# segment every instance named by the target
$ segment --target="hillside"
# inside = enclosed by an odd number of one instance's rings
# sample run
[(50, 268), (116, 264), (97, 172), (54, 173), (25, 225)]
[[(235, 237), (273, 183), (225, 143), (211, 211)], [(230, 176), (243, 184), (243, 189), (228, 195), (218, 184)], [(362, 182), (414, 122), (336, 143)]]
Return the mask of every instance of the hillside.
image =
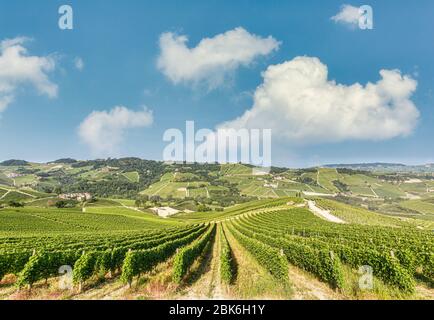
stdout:
[(344, 168), (356, 170), (360, 170), (382, 172), (400, 172), (405, 173), (405, 172), (409, 173), (413, 172), (414, 173), (434, 173), (434, 164), (414, 165), (406, 165), (398, 163), (384, 163), (378, 162), (376, 163), (368, 163), (346, 164), (332, 164), (324, 165), (324, 167), (331, 168)]
[[(133, 158), (84, 161), (62, 159), (48, 163), (10, 162), (0, 168), (0, 299), (13, 299), (210, 299), (429, 299), (434, 297), (432, 289), (434, 209), (434, 180), (424, 173), (382, 173), (344, 168), (320, 168), (298, 169), (274, 168), (266, 174), (244, 164), (170, 164)], [(359, 264), (373, 266), (373, 289), (368, 291), (357, 288)], [(74, 280), (66, 290), (57, 287), (59, 265), (71, 265)]]
[[(205, 213), (190, 213), (164, 219), (145, 212), (137, 212), (128, 201), (109, 200), (86, 207), (86, 213), (76, 209), (38, 209), (34, 207), (0, 210), (0, 298), (7, 299), (271, 299), (430, 299), (434, 294), (423, 279), (432, 278), (430, 260), (426, 260), (424, 248), (433, 249), (432, 237), (429, 231), (418, 230), (412, 223), (343, 205), (331, 200), (317, 200), (319, 206), (333, 210), (332, 214), (346, 220), (343, 224), (333, 223), (311, 211), (303, 199), (286, 197), (273, 200), (258, 200), (235, 206), (221, 212)], [(358, 262), (374, 266), (374, 288), (368, 291), (358, 288)], [(73, 280), (66, 289), (59, 288), (58, 265), (73, 265)], [(414, 256), (413, 264), (408, 264), (404, 252), (409, 249)], [(394, 263), (385, 247), (394, 251), (398, 258)]]
[(333, 198), (337, 201), (387, 214), (408, 217), (420, 217), (426, 220), (433, 220), (430, 204), (434, 196), (434, 176), (418, 172), (379, 172), (366, 170), (367, 166), (353, 165), (358, 169), (340, 168), (323, 168), (297, 169), (274, 168), (267, 174), (257, 172), (251, 166), (240, 164), (171, 164), (134, 158), (80, 161), (72, 159), (61, 159), (48, 163), (32, 163), (20, 160), (5, 161), (0, 168), (0, 204), (6, 205), (12, 201), (46, 206), (50, 203), (58, 201), (58, 194), (79, 193), (89, 193), (95, 198), (125, 198), (142, 201), (144, 207), (155, 205), (167, 205), (183, 210), (213, 210), (257, 199), (277, 198), (290, 196), (321, 197)]

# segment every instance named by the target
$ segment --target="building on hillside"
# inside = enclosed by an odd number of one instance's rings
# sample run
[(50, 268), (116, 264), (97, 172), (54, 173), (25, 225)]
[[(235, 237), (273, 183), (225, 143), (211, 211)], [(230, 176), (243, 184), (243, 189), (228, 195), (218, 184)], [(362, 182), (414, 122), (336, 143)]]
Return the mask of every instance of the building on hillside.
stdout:
[(119, 169), (120, 168), (116, 167), (106, 166), (107, 167), (103, 167), (101, 170), (101, 172), (106, 173), (113, 171), (115, 171)]
[(23, 176), (23, 174), (15, 173), (8, 173), (7, 172), (6, 177), (11, 179)]
[(87, 201), (92, 199), (92, 195), (91, 194), (86, 192), (87, 193), (71, 193), (61, 194), (57, 197), (61, 198), (59, 199), (68, 200)]
[(278, 188), (278, 186), (279, 185), (270, 183), (266, 183), (262, 186), (266, 187), (270, 187), (274, 189)]

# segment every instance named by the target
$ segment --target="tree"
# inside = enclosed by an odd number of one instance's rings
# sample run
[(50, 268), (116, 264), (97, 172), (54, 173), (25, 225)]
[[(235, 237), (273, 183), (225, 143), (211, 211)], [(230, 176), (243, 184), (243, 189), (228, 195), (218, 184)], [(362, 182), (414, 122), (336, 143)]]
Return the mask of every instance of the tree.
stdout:
[(141, 205), (142, 203), (142, 200), (138, 199), (136, 199), (135, 201), (135, 205), (138, 209)]
[(62, 193), (62, 189), (61, 186), (56, 186), (54, 189), (54, 193), (56, 193), (58, 195)]
[(8, 205), (11, 207), (24, 207), (24, 204), (20, 202), (14, 201), (9, 201)]
[(154, 203), (160, 202), (161, 201), (161, 197), (158, 195), (154, 195), (150, 197), (150, 201)]
[(200, 212), (206, 212), (211, 211), (211, 207), (210, 209), (208, 206), (201, 204), (197, 207), (197, 211)]
[(62, 200), (58, 201), (55, 203), (55, 205), (58, 209), (59, 208), (64, 208), (66, 207), (68, 203), (66, 201)]

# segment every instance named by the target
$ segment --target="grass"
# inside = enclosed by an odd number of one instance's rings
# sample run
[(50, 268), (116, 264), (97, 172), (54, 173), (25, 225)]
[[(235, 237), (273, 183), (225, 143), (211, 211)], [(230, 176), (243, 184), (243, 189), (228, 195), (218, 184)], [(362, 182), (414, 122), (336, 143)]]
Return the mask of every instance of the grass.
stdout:
[(123, 207), (86, 207), (86, 214), (112, 215), (119, 216), (123, 216), (128, 218), (132, 218), (135, 220), (139, 220), (147, 222), (154, 225), (155, 224), (163, 226), (168, 226), (176, 224), (176, 220), (165, 219), (159, 217), (154, 214), (149, 213)]
[(13, 181), (6, 176), (6, 175), (1, 172), (0, 173), (0, 184), (5, 184), (3, 185), (11, 186), (13, 183)]
[(422, 194), (426, 193), (428, 185), (427, 183), (423, 182), (421, 183), (403, 183), (399, 185), (399, 188), (404, 191), (407, 192), (411, 193)]
[(408, 201), (404, 201), (399, 204), (401, 207), (409, 209), (414, 210), (424, 215), (434, 215), (434, 203), (429, 202), (425, 200), (426, 201), (420, 200), (410, 200)]
[[(4, 204), (12, 200), (26, 203), (26, 207), (14, 209), (10, 208), (0, 209), (0, 239), (35, 237), (35, 247), (38, 239), (52, 236), (71, 237), (77, 238), (103, 234), (103, 239), (126, 233), (136, 234), (143, 231), (193, 223), (216, 222), (253, 212), (281, 213), (291, 207), (285, 203), (289, 201), (300, 202), (304, 200), (289, 197), (300, 191), (324, 193), (339, 192), (333, 182), (338, 180), (347, 185), (352, 194), (347, 198), (360, 200), (359, 205), (378, 204), (380, 211), (382, 206), (394, 204), (396, 208), (401, 208), (402, 217), (412, 216), (426, 219), (428, 224), (422, 224), (421, 220), (387, 216), (359, 207), (347, 205), (331, 200), (317, 199), (318, 205), (326, 209), (330, 209), (332, 214), (346, 221), (349, 225), (333, 227), (358, 227), (350, 224), (359, 224), (373, 226), (408, 227), (427, 226), (434, 221), (434, 200), (428, 197), (427, 187), (434, 188), (434, 182), (427, 181), (401, 185), (389, 183), (365, 174), (342, 174), (333, 169), (319, 169), (315, 172), (306, 172), (300, 176), (313, 178), (314, 183), (307, 184), (297, 181), (301, 174), (290, 170), (279, 175), (279, 179), (270, 175), (254, 176), (250, 167), (238, 164), (221, 165), (221, 170), (211, 172), (222, 179), (234, 183), (242, 194), (253, 196), (263, 199), (233, 206), (222, 211), (183, 213), (164, 219), (143, 210), (135, 209), (135, 199), (99, 199), (95, 202), (85, 204), (85, 212), (79, 207), (68, 209), (59, 209), (46, 206), (48, 201), (57, 200), (54, 195), (41, 193), (29, 188), (15, 188), (4, 185), (0, 186), (0, 197), (8, 193), (1, 201)], [(257, 298), (267, 298), (285, 299), (293, 297), (293, 287), (279, 283), (229, 234), (227, 234), (238, 269), (236, 278), (227, 288), (231, 296), (242, 299)], [(228, 190), (225, 186), (212, 186), (194, 173), (176, 172), (167, 172), (159, 180), (141, 193), (151, 196), (158, 195), (164, 198), (206, 197), (214, 192)], [(374, 277), (374, 291), (363, 291), (358, 287), (359, 273), (345, 265), (345, 276), (346, 284), (337, 297), (352, 299), (404, 299), (410, 298)], [(153, 271), (138, 282), (137, 291), (128, 293), (138, 296), (155, 297), (160, 295), (166, 297), (179, 294), (170, 282), (170, 261), (161, 265), (168, 270)], [(136, 170), (126, 172), (87, 168), (70, 168), (66, 165), (62, 170), (93, 181), (105, 179), (120, 179), (134, 183), (139, 182), (139, 174)], [(184, 288), (187, 294), (189, 289), (195, 286), (201, 286), (203, 278), (209, 276), (208, 265), (215, 263), (209, 255), (204, 255), (203, 259), (196, 262)], [(318, 218), (311, 222), (308, 216), (301, 217), (307, 227), (322, 226), (329, 223)], [(27, 175), (16, 179), (18, 185), (32, 183), (37, 176)], [(405, 201), (397, 200), (407, 192), (420, 195), (422, 199)], [(195, 200), (182, 200), (178, 207), (196, 209)], [(55, 166), (39, 166), (35, 164), (31, 166), (45, 170), (49, 170)], [(8, 183), (8, 178), (0, 172), (0, 183)], [(157, 291), (157, 295), (144, 295), (142, 290)], [(57, 180), (49, 178), (46, 185), (55, 184)], [(367, 201), (353, 196), (370, 197)], [(392, 200), (374, 199), (378, 197), (392, 198)], [(106, 284), (102, 283), (97, 286), (104, 290)], [(33, 238), (29, 238), (28, 243), (33, 247)], [(311, 281), (318, 284), (319, 280), (315, 278)], [(17, 170), (12, 167), (6, 170)], [(204, 292), (210, 288), (203, 288)], [(107, 283), (107, 287), (113, 284)]]
[(109, 199), (107, 200), (111, 200), (122, 205), (134, 207), (135, 205), (135, 200), (129, 199)]
[(150, 196), (158, 195), (164, 198), (171, 196), (175, 198), (196, 197), (200, 196), (207, 197), (207, 193), (205, 187), (209, 186), (208, 182), (197, 181), (189, 182), (175, 182), (166, 178), (165, 178), (160, 181), (151, 185), (145, 190), (140, 193)]
[(225, 232), (230, 246), (233, 251), (235, 264), (237, 265), (237, 275), (233, 285), (230, 286), (230, 291), (236, 299), (287, 299), (291, 297), (293, 292), (290, 285), (281, 283), (271, 276), (271, 274), (260, 265), (258, 263), (236, 240), (226, 227)]
[(262, 210), (263, 206), (272, 205), (277, 201), (283, 204), (289, 201), (295, 201), (297, 202), (302, 200), (295, 198), (283, 198), (278, 200), (274, 199), (260, 200), (251, 201), (246, 203), (234, 205), (234, 206), (226, 208), (223, 212), (219, 212), (215, 211), (207, 212), (180, 213), (173, 216), (170, 219), (181, 221), (187, 221), (197, 223), (212, 221), (218, 221), (222, 220), (246, 213), (247, 212), (255, 210)]
[(15, 191), (11, 191), (5, 195), (4, 196), (0, 201), (5, 202), (15, 201), (18, 202), (26, 201), (34, 199), (35, 198), (31, 196), (20, 192)]
[(119, 201), (111, 199), (106, 199), (102, 198), (101, 200), (100, 198), (98, 199), (95, 200), (97, 201), (86, 203), (86, 208), (101, 207), (112, 207), (121, 206), (121, 204)]
[(405, 193), (396, 186), (391, 184), (382, 184), (381, 188), (374, 185), (373, 187), (372, 187), (377, 195), (380, 197), (385, 198), (397, 198), (405, 196)]
[(30, 175), (26, 175), (14, 178), (15, 182), (15, 186), (19, 187), (19, 186), (31, 184), (37, 182), (37, 176), (33, 174), (28, 174)]
[(179, 172), (177, 172), (174, 174), (173, 181), (176, 182), (195, 181), (201, 180), (200, 179), (198, 175), (188, 172), (183, 173)]
[(414, 297), (414, 295), (405, 294), (401, 291), (395, 287), (386, 284), (375, 276), (372, 276), (372, 288), (361, 286), (360, 284), (365, 285), (369, 284), (361, 277), (363, 274), (349, 267), (350, 266), (343, 265), (343, 270), (345, 282), (345, 286), (341, 289), (341, 293), (348, 299), (378, 300), (403, 299), (408, 299)]
[[(0, 209), (0, 238), (13, 237), (21, 238), (35, 235), (41, 238), (53, 236), (77, 237), (91, 235), (106, 237), (129, 233), (134, 234), (139, 231), (178, 225), (182, 223), (193, 223), (224, 219), (257, 211), (269, 213), (290, 207), (286, 204), (289, 200), (300, 204), (303, 199), (291, 198), (285, 198), (277, 200), (267, 200), (253, 201), (228, 208), (224, 212), (194, 213), (177, 215), (175, 218), (161, 219), (153, 215), (122, 207), (119, 202), (129, 203), (124, 199), (100, 200), (107, 204), (117, 203), (117, 205), (104, 207), (100, 205), (87, 207), (85, 214), (78, 209), (37, 208)], [(290, 275), (300, 275), (294, 279), (290, 277), (290, 284), (281, 283), (270, 275), (236, 240), (226, 228), (226, 235), (232, 250), (237, 272), (234, 281), (224, 288), (225, 296), (237, 299), (288, 299), (296, 297), (315, 298), (325, 297), (343, 299), (394, 299), (427, 298), (418, 292), (410, 297), (374, 277), (374, 289), (370, 291), (363, 290), (358, 286), (360, 275), (353, 269), (344, 265), (345, 285), (340, 292), (334, 291), (325, 284), (301, 270), (291, 266), (288, 271)], [(195, 262), (182, 286), (176, 286), (170, 281), (171, 267), (170, 259), (150, 272), (143, 275), (133, 286), (132, 290), (122, 290), (116, 279), (102, 282), (97, 280), (88, 284), (88, 291), (75, 296), (78, 298), (101, 298), (106, 297), (127, 298), (183, 298), (212, 297), (218, 290), (214, 292), (216, 268), (219, 246), (214, 244), (212, 254), (207, 251)], [(381, 215), (367, 210), (355, 208), (330, 200), (317, 200), (322, 206), (330, 208), (334, 214), (349, 222), (376, 225), (402, 226), (399, 220)], [(51, 284), (47, 288), (40, 282), (35, 286), (36, 294), (44, 297), (57, 294)], [(325, 222), (313, 216), (309, 218), (303, 216), (301, 222), (322, 225)], [(0, 296), (9, 289), (0, 287)], [(36, 298), (33, 294), (22, 298)], [(297, 286), (293, 281), (302, 281)], [(317, 292), (299, 292), (312, 290)], [(32, 240), (28, 241), (32, 246)], [(211, 243), (207, 249), (211, 249)], [(219, 243), (217, 238), (215, 243)]]
[(47, 235), (53, 233), (65, 233), (103, 231), (116, 231), (139, 230), (154, 228), (161, 228), (178, 224), (177, 221), (162, 219), (152, 215), (143, 213), (143, 217), (139, 218), (135, 216), (133, 211), (123, 208), (102, 209), (98, 212), (88, 212), (84, 213), (77, 209), (38, 208), (34, 207), (24, 207), (26, 208), (8, 209), (4, 209), (0, 210), (0, 236), (35, 234), (40, 234)]
[(53, 197), (49, 197), (40, 199), (32, 200), (25, 203), (26, 206), (35, 207), (49, 207), (49, 203), (53, 203), (60, 199), (54, 196)]
[(8, 192), (8, 190), (0, 188), (0, 197), (1, 197)]
[(332, 214), (340, 218), (348, 223), (352, 223), (368, 225), (396, 226), (410, 225), (407, 223), (403, 222), (398, 219), (380, 214), (366, 209), (353, 207), (349, 205), (343, 204), (336, 201), (325, 199), (320, 199), (316, 201), (319, 206), (324, 209), (330, 210)]
[(337, 180), (341, 177), (340, 176), (335, 169), (330, 169), (320, 168), (322, 169), (318, 169), (318, 184), (331, 192), (338, 192), (339, 190), (334, 186), (333, 181)]
[(291, 183), (284, 182), (271, 180), (271, 179), (267, 181), (265, 177), (249, 176), (230, 176), (222, 178), (222, 179), (236, 184), (241, 194), (254, 197), (263, 198), (274, 198), (292, 196), (300, 190), (309, 191), (313, 191), (303, 184)]
[(225, 175), (251, 175), (252, 173), (252, 168), (246, 166), (241, 164), (224, 164), (222, 165), (221, 166), (221, 173)]
[(127, 172), (123, 173), (123, 177), (124, 175), (130, 182), (137, 183), (139, 182), (140, 176), (139, 178), (139, 173), (135, 171), (131, 172)]

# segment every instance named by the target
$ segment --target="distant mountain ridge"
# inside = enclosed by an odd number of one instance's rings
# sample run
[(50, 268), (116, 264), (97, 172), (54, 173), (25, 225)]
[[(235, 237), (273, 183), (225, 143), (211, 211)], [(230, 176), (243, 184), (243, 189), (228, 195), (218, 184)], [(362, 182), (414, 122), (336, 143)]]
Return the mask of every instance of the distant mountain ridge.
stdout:
[(434, 172), (434, 164), (414, 165), (407, 165), (400, 163), (389, 163), (376, 162), (372, 163), (364, 163), (342, 164), (327, 164), (322, 167), (329, 168), (342, 168), (356, 170), (374, 171), (397, 172), (430, 172), (428, 173)]
[[(230, 164), (168, 163), (131, 157), (116, 159), (77, 160), (69, 158), (60, 159), (46, 163), (38, 163), (19, 160), (7, 160), (0, 166), (0, 205), (9, 201), (35, 200), (28, 192), (35, 192), (42, 197), (55, 197), (59, 194), (72, 193), (89, 193), (98, 198), (131, 199), (151, 198), (157, 202), (162, 199), (177, 204), (187, 204), (193, 208), (200, 204), (224, 207), (256, 199), (305, 195), (335, 197), (344, 195), (353, 198), (357, 197), (377, 199), (406, 199), (410, 197), (434, 197), (434, 165), (415, 166), (393, 163), (332, 164), (313, 168), (293, 169), (272, 167), (269, 173), (259, 173), (251, 166), (238, 163)], [(23, 188), (23, 192), (14, 191)]]
[(379, 162), (376, 162), (372, 163), (357, 163), (337, 164), (330, 164), (324, 165), (324, 167), (333, 168), (362, 167), (388, 167), (392, 166), (397, 167), (406, 167), (407, 165), (400, 163), (387, 163)]
[(24, 160), (10, 159), (11, 160), (6, 160), (0, 163), (1, 166), (26, 166), (30, 163)]
[[(430, 163), (417, 165), (408, 165), (400, 163), (378, 162), (366, 163), (336, 163), (321, 165), (316, 167), (337, 169), (336, 168), (368, 171), (403, 172), (434, 172), (434, 163)], [(90, 163), (93, 164), (107, 164), (108, 162), (127, 161), (131, 160), (158, 163), (163, 163), (162, 161), (154, 160), (149, 160), (133, 157), (125, 157), (127, 158), (113, 159), (110, 158), (106, 159), (84, 160), (78, 160), (71, 158), (63, 158), (52, 161), (46, 162), (46, 164), (71, 164), (75, 166), (86, 165)], [(0, 166), (27, 166), (33, 163), (23, 160), (15, 159), (11, 159), (0, 162)], [(272, 167), (272, 171), (279, 171), (281, 172), (290, 168), (286, 167), (280, 166), (278, 167)], [(250, 166), (247, 163), (243, 165)], [(308, 167), (303, 169), (309, 169)]]

